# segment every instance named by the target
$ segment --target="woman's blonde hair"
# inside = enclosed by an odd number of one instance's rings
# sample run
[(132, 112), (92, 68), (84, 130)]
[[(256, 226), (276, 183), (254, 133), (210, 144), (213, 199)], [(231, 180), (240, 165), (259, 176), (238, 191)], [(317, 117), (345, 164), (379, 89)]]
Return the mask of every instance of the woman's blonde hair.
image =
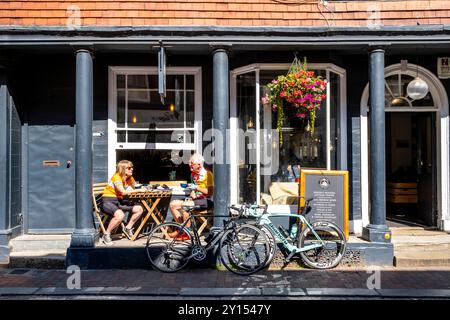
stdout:
[(126, 179), (126, 168), (131, 166), (132, 168), (133, 164), (131, 161), (127, 160), (121, 160), (117, 165), (116, 169), (116, 173), (119, 173), (123, 180)]

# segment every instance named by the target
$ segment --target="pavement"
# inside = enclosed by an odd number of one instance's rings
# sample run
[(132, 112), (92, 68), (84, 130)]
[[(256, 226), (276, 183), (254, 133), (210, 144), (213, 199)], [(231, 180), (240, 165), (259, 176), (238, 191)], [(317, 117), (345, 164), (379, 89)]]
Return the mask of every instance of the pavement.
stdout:
[(316, 270), (306, 269), (263, 271), (250, 276), (239, 276), (226, 271), (210, 269), (188, 269), (169, 274), (151, 270), (75, 270), (12, 269), (0, 268), (0, 299), (46, 299), (54, 297), (56, 299), (69, 299), (73, 297), (91, 299), (103, 299), (107, 297), (116, 296), (150, 299), (193, 299), (254, 298), (258, 299), (285, 298), (311, 299), (322, 298), (409, 299), (413, 298), (436, 299), (450, 299), (450, 267), (404, 268), (391, 267), (367, 269), (347, 267), (342, 267), (331, 270)]

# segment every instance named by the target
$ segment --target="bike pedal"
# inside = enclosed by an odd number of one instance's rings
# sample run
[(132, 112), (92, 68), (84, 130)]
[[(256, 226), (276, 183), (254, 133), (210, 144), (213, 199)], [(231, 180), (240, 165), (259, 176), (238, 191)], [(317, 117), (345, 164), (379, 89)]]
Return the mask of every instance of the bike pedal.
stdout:
[(295, 254), (296, 253), (291, 253), (283, 260), (288, 264)]
[(288, 265), (290, 261), (286, 260), (285, 261), (284, 259), (282, 268), (285, 268), (287, 265), (288, 267)]

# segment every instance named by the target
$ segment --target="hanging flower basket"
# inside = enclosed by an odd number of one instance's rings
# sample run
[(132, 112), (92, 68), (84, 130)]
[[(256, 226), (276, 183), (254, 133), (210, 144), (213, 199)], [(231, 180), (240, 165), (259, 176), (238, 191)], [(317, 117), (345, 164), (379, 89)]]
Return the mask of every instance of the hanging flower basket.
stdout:
[(326, 93), (327, 81), (323, 79), (319, 76), (315, 76), (314, 71), (307, 71), (306, 58), (302, 64), (296, 56), (287, 74), (278, 76), (277, 79), (272, 80), (267, 86), (268, 92), (262, 99), (262, 104), (271, 104), (273, 112), (277, 112), (277, 129), (280, 135), (280, 146), (282, 143), (282, 138), (281, 131), (285, 116), (286, 115), (297, 117), (305, 120), (306, 125), (305, 130), (312, 135), (314, 134), (314, 126), (316, 115), (316, 111), (320, 109), (321, 102), (326, 99)]

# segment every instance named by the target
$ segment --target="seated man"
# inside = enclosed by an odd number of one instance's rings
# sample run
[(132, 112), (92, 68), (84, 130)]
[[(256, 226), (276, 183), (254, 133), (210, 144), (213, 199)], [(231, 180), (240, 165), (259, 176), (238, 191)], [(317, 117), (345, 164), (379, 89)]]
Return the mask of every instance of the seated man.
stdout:
[[(174, 219), (177, 222), (182, 223), (188, 219), (189, 215), (187, 212), (182, 209), (182, 206), (197, 206), (201, 209), (209, 209), (213, 207), (213, 193), (214, 181), (212, 172), (204, 168), (204, 159), (200, 154), (194, 153), (190, 159), (191, 180), (192, 180), (190, 197), (185, 200), (175, 200), (171, 201), (170, 206)], [(173, 237), (177, 236), (176, 232), (173, 234), (168, 234)], [(190, 228), (190, 222), (187, 222), (186, 227)]]

